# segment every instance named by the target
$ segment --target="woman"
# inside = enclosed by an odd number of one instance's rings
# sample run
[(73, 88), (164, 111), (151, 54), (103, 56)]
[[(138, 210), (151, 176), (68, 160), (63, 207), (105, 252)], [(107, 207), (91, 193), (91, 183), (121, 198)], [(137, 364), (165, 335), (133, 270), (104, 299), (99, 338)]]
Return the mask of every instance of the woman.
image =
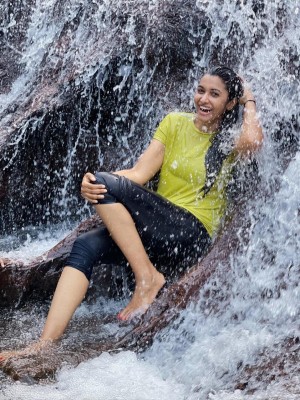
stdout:
[[(118, 315), (119, 319), (126, 320), (144, 312), (154, 300), (166, 281), (162, 265), (172, 266), (175, 271), (195, 262), (207, 249), (221, 221), (226, 205), (225, 189), (234, 157), (238, 153), (246, 156), (260, 148), (263, 139), (262, 130), (257, 117), (255, 100), (251, 91), (243, 88), (241, 79), (229, 68), (221, 66), (211, 70), (201, 78), (194, 97), (196, 113), (172, 113), (166, 116), (159, 126), (149, 146), (132, 168), (110, 174), (106, 173), (86, 174), (82, 182), (82, 196), (94, 205), (105, 226), (82, 235), (75, 242), (72, 251), (58, 283), (40, 341), (32, 347), (36, 349), (58, 338), (62, 335), (76, 309), (84, 297), (88, 288), (93, 266), (97, 261), (103, 263), (119, 262), (125, 257), (132, 269), (135, 279), (135, 290), (129, 303)], [(235, 140), (229, 132), (237, 121), (239, 105), (244, 106), (241, 134)], [(160, 171), (157, 194), (146, 189), (142, 186), (156, 175)]]

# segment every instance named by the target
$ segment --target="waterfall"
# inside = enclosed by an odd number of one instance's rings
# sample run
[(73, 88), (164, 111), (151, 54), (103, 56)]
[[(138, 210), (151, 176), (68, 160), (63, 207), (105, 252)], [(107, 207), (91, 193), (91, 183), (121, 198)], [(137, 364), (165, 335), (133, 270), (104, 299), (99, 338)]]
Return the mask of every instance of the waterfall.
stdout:
[[(47, 229), (63, 225), (63, 233), (92, 212), (79, 196), (79, 184), (85, 171), (99, 169), (107, 170), (130, 166), (147, 144), (159, 120), (171, 109), (192, 109), (192, 96), (198, 77), (212, 63), (227, 63), (250, 83), (255, 94), (265, 137), (264, 146), (257, 159), (262, 182), (254, 187), (247, 209), (250, 217), (246, 241), (241, 234), (239, 251), (231, 256), (229, 274), (215, 274), (200, 291), (199, 300), (182, 312), (177, 320), (161, 332), (147, 351), (140, 354), (127, 351), (116, 354), (105, 353), (74, 368), (63, 367), (56, 375), (57, 382), (32, 387), (13, 383), (1, 375), (0, 399), (77, 399), (182, 400), (297, 400), (300, 395), (299, 325), (300, 307), (299, 275), (300, 269), (300, 243), (299, 238), (300, 198), (299, 108), (300, 100), (300, 5), (298, 0), (180, 0), (176, 1), (148, 0), (69, 0), (62, 2), (51, 0), (30, 0), (1, 5), (0, 42), (4, 52), (0, 57), (0, 165), (0, 240), (0, 254), (6, 254), (8, 242), (21, 241), (13, 238), (23, 232), (23, 250), (32, 244), (32, 229), (37, 230), (37, 243), (48, 236)], [(38, 308), (8, 311), (1, 319), (12, 332), (0, 331), (5, 340), (0, 346), (11, 347), (36, 338), (42, 326), (45, 312)], [(107, 308), (118, 309), (121, 301), (103, 302), (80, 306), (69, 334), (69, 342), (78, 340), (75, 325), (86, 316)], [(115, 323), (107, 328), (112, 332), (122, 329)], [(33, 318), (39, 321), (28, 333)]]

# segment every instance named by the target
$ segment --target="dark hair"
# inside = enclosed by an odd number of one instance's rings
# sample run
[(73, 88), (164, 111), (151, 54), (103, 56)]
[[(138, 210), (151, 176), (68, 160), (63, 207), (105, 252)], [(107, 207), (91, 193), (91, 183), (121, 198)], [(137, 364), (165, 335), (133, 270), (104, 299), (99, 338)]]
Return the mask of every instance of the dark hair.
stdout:
[[(228, 102), (236, 98), (238, 103), (230, 110), (225, 111), (218, 133), (211, 138), (212, 143), (206, 154), (205, 160), (206, 176), (205, 183), (201, 190), (206, 195), (213, 185), (222, 167), (223, 162), (232, 150), (234, 143), (230, 135), (228, 135), (228, 130), (237, 122), (239, 114), (239, 101), (238, 101), (243, 94), (243, 87), (241, 79), (233, 70), (223, 65), (214, 67), (207, 72), (207, 74), (219, 77), (225, 85), (228, 92)], [(227, 142), (231, 139), (231, 143)], [(223, 146), (225, 142), (227, 146)]]

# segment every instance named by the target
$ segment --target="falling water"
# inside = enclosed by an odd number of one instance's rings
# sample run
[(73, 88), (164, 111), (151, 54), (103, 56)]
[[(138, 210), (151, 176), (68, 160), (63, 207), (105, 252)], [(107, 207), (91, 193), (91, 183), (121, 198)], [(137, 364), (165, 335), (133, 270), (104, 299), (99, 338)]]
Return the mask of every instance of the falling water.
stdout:
[[(30, 211), (21, 217), (17, 216), (15, 202), (5, 202), (9, 215), (4, 216), (3, 241), (14, 232), (22, 230), (24, 221), (31, 227), (24, 237), (22, 251), (32, 245), (32, 229), (43, 235), (43, 246), (47, 245), (47, 231), (57, 231), (57, 241), (69, 226), (60, 226), (65, 215), (74, 223), (90, 214), (90, 209), (79, 201), (75, 189), (85, 169), (99, 167), (105, 169), (130, 165), (147, 143), (159, 119), (170, 109), (190, 109), (193, 89), (198, 76), (210, 62), (224, 62), (234, 66), (251, 85), (255, 94), (265, 135), (264, 147), (258, 158), (262, 181), (246, 207), (250, 216), (247, 242), (241, 234), (240, 250), (230, 258), (231, 271), (225, 275), (216, 273), (200, 291), (199, 300), (184, 310), (176, 321), (157, 336), (152, 346), (142, 354), (124, 351), (118, 354), (105, 353), (74, 368), (64, 366), (57, 374), (57, 382), (33, 386), (13, 382), (2, 376), (1, 399), (77, 399), (185, 400), (295, 400), (300, 398), (299, 334), (300, 296), (299, 286), (300, 256), (299, 226), (300, 210), (299, 96), (300, 90), (300, 6), (298, 0), (257, 1), (253, 0), (179, 1), (66, 1), (63, 8), (55, 0), (28, 2), (31, 17), (23, 20), (25, 31), (21, 50), (15, 49), (14, 60), (21, 68), (12, 78), (9, 88), (0, 98), (2, 132), (14, 138), (13, 150), (6, 150), (3, 165), (14, 177), (13, 163), (20, 167), (26, 164), (19, 155), (22, 148), (27, 155), (26, 144), (47, 123), (63, 136), (62, 163), (55, 164), (53, 154), (45, 158), (44, 166), (36, 154), (33, 161), (50, 177), (45, 199), (36, 186), (30, 186), (37, 199), (45, 200), (45, 204), (34, 208), (36, 215), (46, 214), (40, 225)], [(33, 340), (39, 335), (45, 316), (45, 310), (27, 308), (6, 313), (11, 331), (5, 332), (3, 347), (10, 347)], [(24, 110), (34, 86), (43, 87), (41, 82), (47, 82), (49, 98), (36, 114), (30, 114), (26, 122), (18, 125), (17, 138), (8, 129), (9, 121), (19, 122), (11, 110)], [(77, 312), (69, 333), (69, 340), (76, 340), (76, 325), (85, 316), (120, 307), (120, 301), (100, 301), (94, 305), (83, 304)], [(160, 21), (165, 15), (173, 15), (172, 23), (179, 24), (173, 29)], [(14, 23), (13, 18), (1, 27), (7, 36)], [(173, 40), (181, 29), (183, 42)], [(112, 323), (108, 328), (113, 332), (121, 328)], [(52, 73), (59, 85), (50, 86)], [(28, 331), (32, 318), (39, 322)], [(53, 101), (55, 105), (50, 118), (48, 113)], [(72, 103), (70, 108), (64, 102), (66, 97)], [(55, 142), (51, 151), (60, 147)], [(172, 54), (177, 47), (180, 54)], [(59, 91), (52, 98), (51, 91)]]

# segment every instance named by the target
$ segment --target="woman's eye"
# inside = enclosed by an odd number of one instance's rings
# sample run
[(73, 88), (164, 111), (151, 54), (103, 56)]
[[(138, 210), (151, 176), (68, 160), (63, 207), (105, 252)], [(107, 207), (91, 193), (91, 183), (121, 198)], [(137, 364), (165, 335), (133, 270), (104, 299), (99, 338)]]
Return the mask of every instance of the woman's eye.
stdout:
[(205, 91), (201, 88), (198, 88), (198, 92), (199, 94), (203, 94), (204, 92)]
[(213, 97), (218, 97), (219, 95), (219, 93), (217, 92), (213, 92), (211, 93)]

